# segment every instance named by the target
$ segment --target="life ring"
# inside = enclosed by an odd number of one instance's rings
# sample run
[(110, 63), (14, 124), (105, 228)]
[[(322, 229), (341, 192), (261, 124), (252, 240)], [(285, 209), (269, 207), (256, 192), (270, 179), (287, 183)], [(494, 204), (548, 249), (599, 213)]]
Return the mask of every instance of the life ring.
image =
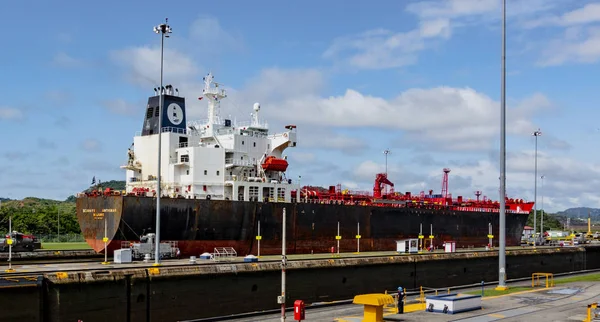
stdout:
[(284, 138), (287, 138), (288, 136), (287, 132), (286, 134), (285, 132), (283, 135)]

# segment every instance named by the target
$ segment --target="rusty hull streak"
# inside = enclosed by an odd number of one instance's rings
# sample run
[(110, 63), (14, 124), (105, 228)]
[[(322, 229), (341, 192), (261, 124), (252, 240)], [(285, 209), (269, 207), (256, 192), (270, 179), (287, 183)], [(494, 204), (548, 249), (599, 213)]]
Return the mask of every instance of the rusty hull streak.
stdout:
[[(105, 218), (106, 220), (106, 237), (108, 237), (110, 243), (113, 239), (119, 227), (121, 221), (123, 200), (121, 196), (102, 196), (93, 198), (77, 198), (76, 204), (77, 208), (77, 215), (80, 226), (87, 243), (97, 252), (103, 252), (105, 246), (102, 239), (105, 237)], [(113, 211), (106, 211), (104, 210), (115, 210)]]

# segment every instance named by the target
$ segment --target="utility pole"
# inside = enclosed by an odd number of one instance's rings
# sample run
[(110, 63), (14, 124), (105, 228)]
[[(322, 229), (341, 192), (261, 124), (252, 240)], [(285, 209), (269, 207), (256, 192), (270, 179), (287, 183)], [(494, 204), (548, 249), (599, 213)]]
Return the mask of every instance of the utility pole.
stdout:
[(544, 206), (544, 181), (545, 175), (543, 175), (539, 178), (541, 178), (541, 195), (542, 193), (541, 200), (541, 227), (540, 229), (542, 239), (544, 235), (544, 227), (543, 229), (544, 217), (545, 213)]
[(286, 296), (286, 275), (285, 271), (286, 265), (286, 208), (283, 208), (282, 219), (282, 257), (281, 288), (281, 294), (278, 298), (278, 301), (281, 306), (281, 322), (285, 322), (286, 318), (285, 310)]
[(155, 255), (155, 261), (154, 266), (160, 266), (160, 218), (161, 180), (161, 150), (162, 132), (163, 102), (164, 98), (163, 77), (164, 38), (169, 36), (172, 31), (170, 26), (168, 24), (168, 18), (166, 18), (164, 23), (154, 27), (154, 32), (161, 35), (161, 51), (160, 74), (159, 118), (158, 125), (158, 154), (157, 167), (156, 210)]
[(537, 156), (538, 136), (542, 136), (542, 133), (539, 128), (536, 132), (535, 130), (532, 135), (535, 137), (535, 141), (534, 172), (534, 243), (533, 248), (534, 246), (534, 249), (538, 242), (537, 229)]
[(501, 65), (501, 135), (500, 158), (500, 198), (499, 221), (499, 278), (497, 290), (507, 290), (506, 281), (505, 255), (506, 247), (506, 208), (506, 193), (506, 163), (506, 118), (505, 85), (506, 82), (505, 75), (506, 30), (506, 0), (503, 0), (502, 5), (502, 42)]

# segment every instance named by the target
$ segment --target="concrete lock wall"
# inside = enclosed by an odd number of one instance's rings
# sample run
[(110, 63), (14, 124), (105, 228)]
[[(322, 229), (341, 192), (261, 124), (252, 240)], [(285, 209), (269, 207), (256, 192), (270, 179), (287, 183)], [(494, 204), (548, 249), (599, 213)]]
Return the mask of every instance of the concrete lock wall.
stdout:
[[(279, 308), (275, 298), (280, 294), (281, 282), (281, 268), (279, 263), (226, 263), (211, 265), (199, 265), (169, 268), (164, 266), (157, 270), (140, 268), (127, 270), (57, 274), (47, 274), (34, 286), (22, 287), (15, 293), (16, 288), (0, 288), (0, 321), (26, 320), (31, 321), (106, 321), (108, 316), (112, 322), (127, 321), (172, 321), (225, 315)], [(309, 303), (324, 302), (351, 298), (357, 294), (373, 292), (394, 291), (399, 285), (409, 289), (421, 286), (437, 288), (488, 281), (497, 281), (498, 261), (497, 252), (479, 253), (429, 254), (365, 258), (343, 258), (288, 262), (287, 273), (287, 305), (291, 306), (297, 298)], [(600, 247), (572, 248), (507, 251), (507, 278), (529, 277), (534, 272), (545, 272), (556, 273), (600, 268)], [(17, 301), (21, 304), (6, 305)]]

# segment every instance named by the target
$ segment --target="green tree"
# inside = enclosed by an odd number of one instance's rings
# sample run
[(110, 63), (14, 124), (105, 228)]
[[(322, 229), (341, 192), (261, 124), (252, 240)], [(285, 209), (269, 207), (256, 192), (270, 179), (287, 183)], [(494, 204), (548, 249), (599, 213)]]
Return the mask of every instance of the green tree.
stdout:
[[(555, 214), (550, 214), (546, 213), (542, 210), (537, 210), (537, 228), (539, 232), (541, 225), (542, 217), (543, 215), (543, 221), (544, 225), (543, 227), (544, 231), (553, 230), (563, 230), (563, 224)], [(527, 225), (534, 228), (534, 214), (533, 209), (528, 216)]]

